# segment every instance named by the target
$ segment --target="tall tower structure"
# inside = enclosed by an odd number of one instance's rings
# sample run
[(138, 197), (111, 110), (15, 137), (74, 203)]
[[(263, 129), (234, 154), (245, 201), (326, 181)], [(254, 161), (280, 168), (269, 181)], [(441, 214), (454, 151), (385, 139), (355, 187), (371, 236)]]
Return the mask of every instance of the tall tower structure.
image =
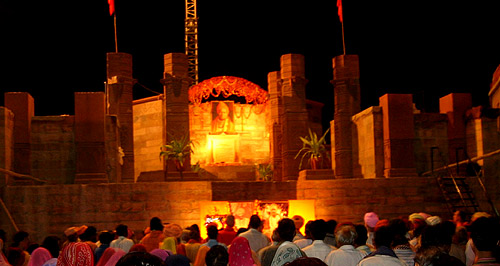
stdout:
[(197, 13), (196, 0), (185, 0), (186, 7), (185, 20), (185, 53), (188, 59), (188, 75), (192, 80), (192, 84), (198, 84), (199, 79), (198, 78), (198, 20)]

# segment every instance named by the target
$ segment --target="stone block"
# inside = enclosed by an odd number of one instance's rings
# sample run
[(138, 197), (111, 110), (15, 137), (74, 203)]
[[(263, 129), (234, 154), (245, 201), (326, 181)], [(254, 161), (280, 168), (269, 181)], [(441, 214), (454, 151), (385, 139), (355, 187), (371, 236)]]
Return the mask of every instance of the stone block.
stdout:
[(132, 54), (120, 53), (106, 53), (107, 59), (107, 75), (108, 79), (109, 79), (115, 76), (132, 78)]

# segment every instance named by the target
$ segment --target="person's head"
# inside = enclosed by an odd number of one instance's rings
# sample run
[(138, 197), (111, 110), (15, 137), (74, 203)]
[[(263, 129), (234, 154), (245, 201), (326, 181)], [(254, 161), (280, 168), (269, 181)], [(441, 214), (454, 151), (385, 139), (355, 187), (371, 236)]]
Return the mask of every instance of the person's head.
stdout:
[(60, 238), (56, 236), (47, 236), (43, 241), (41, 246), (47, 249), (50, 253), (53, 258), (57, 258), (59, 256), (60, 246)]
[(351, 223), (342, 223), (337, 226), (337, 227), (335, 231), (335, 237), (337, 245), (337, 247), (340, 247), (344, 245), (354, 245), (355, 241), (357, 237), (357, 233), (353, 224)]
[(278, 233), (277, 228), (275, 228), (272, 233), (271, 238), (272, 242), (275, 243), (276, 243), (280, 242), (280, 238)]
[(25, 256), (22, 249), (18, 247), (9, 247), (7, 250), (6, 258), (10, 265), (15, 266), (20, 266), (24, 265), (25, 260)]
[(310, 239), (312, 239), (310, 228), (313, 221), (311, 220), (309, 220), (305, 225), (305, 238)]
[(461, 222), (465, 222), (466, 220), (466, 213), (463, 211), (457, 210), (456, 212), (455, 210), (453, 217), (453, 221), (456, 223)]
[(248, 229), (249, 228), (239, 228), (237, 231), (237, 236), (241, 234), (242, 233), (246, 232)]
[(355, 242), (354, 242), (356, 247), (366, 245), (367, 240), (368, 238), (367, 234), (368, 234), (366, 227), (364, 224), (357, 224), (356, 223), (355, 228), (357, 235)]
[(160, 266), (165, 266), (165, 262), (164, 262), (158, 257), (154, 255), (147, 252), (137, 251), (135, 252), (131, 252), (126, 254), (122, 257), (120, 258), (116, 264), (116, 266), (134, 266), (139, 265)]
[(101, 244), (106, 244), (108, 245), (113, 241), (114, 237), (114, 233), (106, 230), (107, 231), (104, 231), (100, 232), (99, 236), (99, 240)]
[(123, 236), (127, 237), (128, 235), (128, 226), (124, 224), (121, 224), (117, 225), (115, 229), (117, 237), (118, 236)]
[(257, 229), (262, 225), (262, 221), (260, 217), (257, 215), (252, 215), (250, 218), (249, 224), (248, 226), (249, 230), (250, 228)]
[(228, 215), (226, 218), (225, 222), (227, 226), (232, 227), (235, 225), (235, 219), (234, 215)]
[(327, 225), (325, 221), (321, 219), (320, 219), (312, 222), (310, 228), (311, 235), (313, 240), (322, 240), (325, 238), (326, 234), (326, 229)]
[(217, 226), (213, 225), (209, 225), (207, 228), (207, 234), (209, 239), (217, 239), (218, 233), (218, 231)]
[(17, 231), (13, 236), (13, 242), (12, 246), (15, 247), (17, 247), (23, 250), (25, 250), (28, 248), (29, 244), (29, 233), (28, 233), (24, 231)]
[(374, 212), (368, 212), (366, 213), (365, 213), (364, 217), (365, 227), (366, 225), (368, 232), (373, 231), (379, 219), (378, 215)]
[(224, 247), (220, 245), (214, 245), (206, 254), (205, 260), (206, 266), (227, 266), (229, 262), (229, 255), (225, 247)]
[(278, 234), (281, 241), (293, 241), (293, 239), (296, 233), (296, 230), (294, 221), (288, 218), (284, 218), (279, 221), (278, 222), (278, 226), (276, 229)]
[(337, 227), (337, 221), (332, 219), (327, 221), (327, 232), (328, 234), (332, 234), (332, 236), (335, 232), (335, 228)]
[(451, 266), (462, 265), (464, 264), (459, 264), (458, 260), (448, 254), (437, 247), (428, 247), (426, 248), (422, 248), (418, 249), (416, 253), (414, 258), (415, 266)]
[(376, 248), (379, 248), (383, 246), (390, 248), (393, 240), (393, 233), (389, 227), (390, 226), (379, 226), (374, 229), (374, 237), (373, 241)]
[(298, 215), (294, 215), (292, 218), (293, 222), (294, 220), (295, 226), (297, 231), (301, 229), (300, 228), (304, 225), (304, 218), (302, 216)]
[(186, 256), (177, 254), (175, 254), (167, 257), (165, 261), (166, 266), (190, 266), (190, 262), (188, 258)]
[(86, 241), (97, 242), (97, 229), (93, 226), (88, 226), (83, 233), (79, 236), (80, 240), (85, 242)]
[(390, 230), (394, 233), (394, 239), (392, 245), (394, 247), (400, 245), (408, 244), (408, 240), (406, 236), (408, 232), (409, 228), (409, 226), (404, 220), (400, 219), (394, 219), (390, 220), (389, 225)]
[(154, 230), (163, 231), (164, 226), (160, 218), (156, 217), (152, 217), (150, 221), (150, 230), (152, 231)]
[(219, 118), (222, 119), (227, 119), (229, 114), (229, 108), (227, 104), (221, 101), (217, 106), (217, 113)]
[(298, 258), (289, 263), (285, 264), (287, 266), (327, 266), (327, 264), (320, 259), (319, 258), (311, 257), (302, 257)]
[(470, 236), (473, 242), (475, 248), (480, 251), (494, 251), (498, 249), (497, 243), (500, 239), (500, 225), (497, 219), (493, 217), (480, 217), (473, 222), (470, 229), (471, 233)]
[[(426, 226), (423, 230), (421, 236), (421, 248), (427, 248), (432, 246), (440, 248), (443, 252), (448, 253), (451, 247), (452, 239), (455, 230), (456, 229), (447, 223), (442, 223), (432, 226)], [(453, 225), (453, 222), (448, 222)]]

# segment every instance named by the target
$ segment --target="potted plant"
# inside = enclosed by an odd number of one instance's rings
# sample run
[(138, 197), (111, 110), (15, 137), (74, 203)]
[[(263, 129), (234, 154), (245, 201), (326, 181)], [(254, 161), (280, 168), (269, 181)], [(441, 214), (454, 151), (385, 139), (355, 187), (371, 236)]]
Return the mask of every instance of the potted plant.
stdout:
[(323, 158), (326, 157), (329, 159), (329, 155), (326, 148), (326, 136), (330, 129), (326, 130), (324, 134), (319, 138), (315, 132), (312, 132), (309, 127), (309, 135), (304, 137), (299, 137), (302, 142), (303, 146), (296, 155), (295, 158), (296, 159), (302, 154), (299, 166), (299, 170), (302, 169), (303, 159), (307, 158), (312, 169), (315, 170), (321, 167)]
[(259, 164), (255, 166), (258, 174), (259, 180), (266, 181), (271, 181), (272, 179), (273, 174), (272, 165), (270, 164), (264, 165), (266, 164)]
[(189, 135), (184, 135), (182, 138), (178, 139), (175, 138), (170, 135), (172, 139), (169, 144), (163, 145), (160, 149), (160, 159), (162, 157), (168, 161), (173, 161), (176, 167), (176, 170), (179, 171), (181, 179), (182, 181), (183, 176), (182, 172), (184, 171), (184, 164), (186, 159), (193, 152), (192, 147), (194, 144), (192, 140), (189, 140)]

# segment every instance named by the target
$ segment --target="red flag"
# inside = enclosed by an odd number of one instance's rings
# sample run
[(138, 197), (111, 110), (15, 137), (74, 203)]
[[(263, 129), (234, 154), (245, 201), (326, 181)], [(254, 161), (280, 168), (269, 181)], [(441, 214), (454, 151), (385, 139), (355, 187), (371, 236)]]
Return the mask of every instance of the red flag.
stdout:
[(112, 16), (113, 15), (115, 11), (115, 7), (114, 0), (108, 0), (109, 8), (110, 16)]
[[(343, 23), (343, 17), (342, 4), (342, 0), (337, 0), (338, 14), (340, 22)], [(109, 0), (111, 1), (113, 0)]]

